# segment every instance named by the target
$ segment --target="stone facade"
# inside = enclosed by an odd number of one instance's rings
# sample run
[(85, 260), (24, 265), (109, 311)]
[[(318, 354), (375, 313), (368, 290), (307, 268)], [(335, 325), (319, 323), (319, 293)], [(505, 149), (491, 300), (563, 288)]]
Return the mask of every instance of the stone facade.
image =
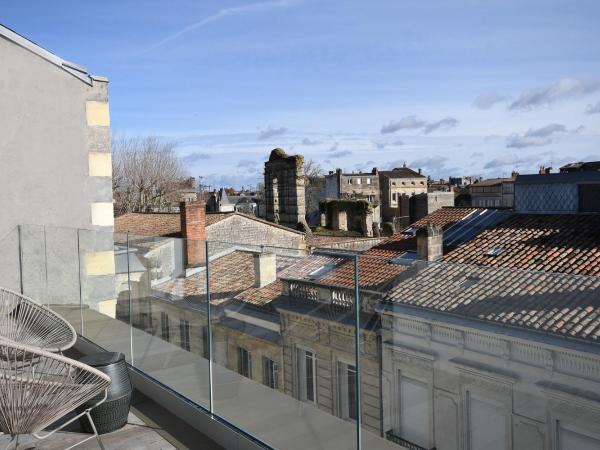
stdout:
[[(561, 339), (552, 340), (514, 335), (499, 327), (496, 332), (449, 321), (445, 318), (419, 317), (402, 313), (389, 313), (382, 316), (382, 373), (384, 429), (425, 448), (435, 447), (439, 450), (456, 450), (468, 448), (484, 448), (526, 450), (589, 448), (600, 445), (600, 398), (595, 394), (600, 388), (600, 357), (597, 353), (588, 353), (583, 346), (580, 351), (564, 347)], [(424, 420), (418, 422), (403, 419), (402, 394), (410, 395), (414, 413)], [(574, 442), (586, 442), (588, 446), (572, 446)]]
[(412, 195), (404, 194), (400, 195), (397, 206), (388, 206), (382, 207), (382, 213), (384, 221), (393, 223), (396, 229), (409, 226), (409, 224), (413, 223), (443, 207), (450, 207), (455, 206), (455, 194), (451, 191), (449, 192), (435, 191), (433, 192), (428, 192)]
[(476, 207), (503, 207), (512, 208), (514, 204), (514, 184), (515, 178), (507, 178), (505, 179), (493, 179), (480, 181), (469, 186), (469, 190), (471, 197), (471, 206)]
[(306, 212), (305, 193), (304, 158), (300, 155), (287, 155), (284, 150), (278, 148), (272, 151), (268, 160), (265, 164), (265, 171), (264, 175), (265, 189), (266, 216), (267, 220), (294, 228), (308, 230), (305, 217)]
[(320, 202), (321, 218), (321, 225), (336, 231), (354, 231), (359, 232), (364, 236), (373, 237), (374, 233), (373, 227), (374, 223), (374, 211), (371, 205), (367, 200), (347, 199), (325, 199)]
[[(341, 364), (355, 366), (354, 342), (354, 327), (342, 322), (341, 315), (339, 321), (321, 318), (315, 315), (286, 312), (282, 307), (280, 311), (282, 327), (283, 351), (284, 393), (301, 400), (298, 351), (310, 351), (315, 355), (316, 367), (316, 397), (314, 402), (318, 408), (328, 413), (344, 419), (351, 420), (344, 409), (342, 397), (344, 395), (340, 370)], [(377, 333), (369, 330), (361, 330), (361, 379), (362, 421), (364, 429), (381, 436), (380, 387)], [(353, 313), (346, 313), (347, 317), (351, 317)]]
[(241, 214), (231, 214), (221, 220), (206, 227), (206, 236), (210, 243), (210, 254), (216, 253), (219, 247), (226, 249), (236, 245), (248, 245), (254, 247), (264, 246), (270, 247), (280, 253), (303, 255), (308, 253), (304, 233), (281, 226), (278, 226), (260, 219), (246, 216)]
[(426, 194), (428, 189), (427, 182), (427, 178), (419, 172), (416, 172), (406, 167), (402, 167), (389, 171), (383, 171), (379, 172), (380, 178), (381, 193), (382, 213), (382, 221), (394, 223), (400, 219), (402, 223), (407, 225), (413, 222), (410, 216), (411, 212), (411, 206), (408, 199), (417, 194)]
[(336, 172), (331, 171), (325, 177), (326, 183), (325, 196), (329, 198), (347, 198), (364, 199), (376, 205), (380, 204), (380, 193), (379, 172), (377, 168), (373, 168), (372, 172), (356, 173), (343, 173), (341, 169), (336, 169)]

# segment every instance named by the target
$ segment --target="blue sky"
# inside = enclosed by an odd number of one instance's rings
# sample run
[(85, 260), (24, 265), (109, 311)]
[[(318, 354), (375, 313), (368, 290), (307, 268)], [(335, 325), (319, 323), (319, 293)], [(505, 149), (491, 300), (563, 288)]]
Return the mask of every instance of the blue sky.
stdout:
[(103, 2), (3, 0), (0, 22), (66, 59), (84, 65), (93, 74), (109, 76), (112, 129), (121, 134), (154, 134), (178, 139), (178, 151), (191, 175), (204, 176), (211, 185), (253, 185), (262, 177), (262, 165), (272, 147), (281, 147), (319, 161), (326, 171), (340, 166), (346, 170), (394, 167), (404, 162), (436, 177), (458, 175), (502, 176), (517, 168), (521, 173), (535, 171), (540, 164), (558, 165), (571, 160), (600, 159), (600, 4), (597, 0), (383, 1), (270, 0), (246, 1), (107, 1)]

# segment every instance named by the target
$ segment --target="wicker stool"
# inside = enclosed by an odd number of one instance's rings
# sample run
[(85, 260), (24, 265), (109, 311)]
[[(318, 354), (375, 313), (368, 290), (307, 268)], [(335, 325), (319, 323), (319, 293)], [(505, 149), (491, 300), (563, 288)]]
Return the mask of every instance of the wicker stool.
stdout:
[[(108, 389), (107, 398), (105, 402), (97, 407), (92, 409), (90, 413), (93, 419), (99, 435), (120, 429), (127, 423), (130, 405), (132, 390), (132, 386), (129, 377), (127, 365), (123, 354), (114, 352), (106, 352), (101, 353), (92, 354), (82, 357), (80, 361), (110, 376), (111, 383)], [(80, 422), (83, 429), (88, 433), (92, 432), (89, 421), (81, 420)], [(93, 399), (88, 404), (93, 405), (97, 400)], [(82, 407), (89, 407), (87, 404)]]

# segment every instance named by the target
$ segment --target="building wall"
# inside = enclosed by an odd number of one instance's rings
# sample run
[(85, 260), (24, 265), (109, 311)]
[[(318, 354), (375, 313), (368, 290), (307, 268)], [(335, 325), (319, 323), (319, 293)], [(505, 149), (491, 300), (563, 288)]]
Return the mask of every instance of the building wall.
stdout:
[(402, 195), (412, 196), (418, 194), (427, 193), (427, 181), (425, 177), (415, 177), (411, 178), (407, 177), (398, 178), (394, 178), (385, 175), (381, 175), (381, 187), (382, 195), (381, 202), (384, 207), (388, 207), (395, 208), (399, 206), (399, 202)]
[[(600, 440), (600, 398), (594, 394), (600, 387), (600, 355), (565, 348), (545, 342), (514, 336), (506, 329), (499, 334), (440, 321), (432, 321), (412, 316), (384, 314), (382, 318), (382, 377), (384, 424), (386, 431), (395, 428), (399, 405), (403, 400), (399, 395), (397, 385), (400, 376), (426, 385), (427, 410), (429, 415), (426, 448), (435, 447), (439, 450), (455, 450), (469, 448), (468, 442), (472, 433), (487, 434), (493, 447), (511, 450), (562, 450), (557, 441), (557, 423)], [(478, 398), (490, 403), (498, 415), (499, 419), (485, 423), (476, 429), (469, 424), (469, 398)], [(505, 438), (505, 446), (497, 446), (501, 438)], [(395, 431), (402, 436), (402, 430)]]
[(266, 223), (236, 214), (222, 220), (216, 223), (206, 227), (206, 237), (210, 242), (210, 250), (211, 254), (218, 253), (217, 248), (230, 249), (234, 244), (239, 245), (246, 244), (254, 248), (262, 245), (271, 247), (280, 248), (282, 252), (286, 252), (290, 254), (306, 254), (307, 250), (304, 234)]
[[(355, 360), (354, 349), (354, 328), (340, 323), (315, 318), (308, 315), (289, 313), (281, 311), (283, 346), (284, 392), (298, 399), (299, 391), (298, 382), (297, 353), (298, 349), (309, 349), (315, 353), (317, 362), (316, 379), (316, 404), (318, 408), (330, 414), (340, 417), (339, 396), (339, 382), (337, 374), (338, 362), (353, 364)], [(377, 337), (374, 332), (361, 330), (361, 377), (362, 421), (364, 429), (379, 435), (381, 431), (379, 362), (378, 358)]]
[(453, 207), (455, 198), (454, 192), (444, 192), (438, 191), (436, 192), (430, 192), (414, 195), (411, 200), (410, 223), (413, 223), (443, 207)]
[(379, 177), (377, 174), (369, 173), (358, 173), (356, 174), (341, 174), (340, 179), (340, 185), (341, 197), (345, 196), (350, 197), (363, 198), (367, 199), (373, 203), (380, 204), (380, 198)]
[(340, 194), (340, 172), (335, 172), (325, 176), (326, 183), (325, 192), (325, 198), (339, 198)]
[(479, 186), (476, 184), (469, 186), (471, 197), (471, 206), (476, 207), (507, 207), (512, 208), (514, 205), (514, 182), (504, 182), (496, 185), (486, 186)]
[(307, 228), (305, 217), (306, 212), (305, 195), (304, 158), (300, 155), (288, 155), (281, 149), (274, 149), (271, 153), (269, 160), (265, 164), (264, 174), (266, 215), (267, 220), (285, 225), (294, 228)]
[(305, 196), (306, 202), (306, 211), (307, 221), (309, 225), (318, 225), (320, 218), (319, 205), (319, 201), (326, 196), (326, 181), (325, 177), (311, 177), (306, 184), (306, 192)]
[[(0, 248), (10, 251), (0, 259), (0, 285), (19, 290), (41, 301), (67, 303), (79, 301), (79, 267), (75, 265), (80, 258), (85, 284), (82, 291), (90, 296), (85, 299), (96, 306), (105, 299), (114, 302), (114, 291), (107, 290), (114, 272), (114, 257), (111, 264), (112, 237), (107, 239), (113, 228), (112, 184), (107, 81), (91, 77), (88, 84), (67, 71), (6, 39), (0, 39), (0, 117), (0, 179), (2, 219), (0, 223)], [(20, 247), (23, 276), (19, 273), (18, 261), (13, 258), (15, 249)], [(76, 229), (94, 230), (97, 235), (78, 236)], [(10, 231), (20, 225), (35, 225), (19, 234)], [(45, 273), (51, 260), (64, 263), (51, 269), (47, 279)], [(60, 289), (63, 295), (55, 295)], [(46, 234), (43, 227), (51, 230)]]
[(569, 213), (573, 214), (578, 212), (578, 186), (574, 183), (537, 183), (535, 184), (519, 184), (515, 185), (515, 210), (519, 212), (558, 213)]
[[(148, 296), (136, 296), (132, 301), (132, 320), (133, 326), (161, 339), (166, 340), (174, 345), (182, 347), (182, 342), (180, 330), (180, 321), (185, 320), (189, 323), (190, 335), (190, 352), (203, 356), (208, 355), (207, 318), (199, 299), (196, 307), (185, 307), (156, 297)], [(215, 316), (212, 328), (213, 334), (213, 357), (215, 363), (234, 372), (238, 373), (238, 349), (243, 348), (251, 353), (251, 380), (264, 385), (263, 370), (263, 356), (277, 363), (279, 368), (278, 381), (278, 390), (283, 391), (282, 350), (280, 343), (276, 343), (254, 336), (250, 333), (231, 328), (221, 323), (215, 307)], [(120, 320), (125, 320), (129, 310), (128, 301), (123, 297), (123, 304), (120, 310), (125, 314), (120, 316)], [(168, 321), (168, 338), (162, 334), (165, 330), (163, 319)]]

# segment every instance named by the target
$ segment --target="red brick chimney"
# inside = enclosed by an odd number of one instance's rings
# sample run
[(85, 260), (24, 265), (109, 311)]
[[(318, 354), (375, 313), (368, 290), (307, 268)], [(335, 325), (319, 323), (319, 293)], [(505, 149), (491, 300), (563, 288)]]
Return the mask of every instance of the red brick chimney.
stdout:
[(186, 260), (185, 263), (186, 267), (196, 267), (204, 264), (205, 260), (206, 221), (205, 202), (201, 201), (196, 201), (192, 202), (180, 202), (181, 235), (185, 240), (184, 245), (186, 249), (185, 256)]

